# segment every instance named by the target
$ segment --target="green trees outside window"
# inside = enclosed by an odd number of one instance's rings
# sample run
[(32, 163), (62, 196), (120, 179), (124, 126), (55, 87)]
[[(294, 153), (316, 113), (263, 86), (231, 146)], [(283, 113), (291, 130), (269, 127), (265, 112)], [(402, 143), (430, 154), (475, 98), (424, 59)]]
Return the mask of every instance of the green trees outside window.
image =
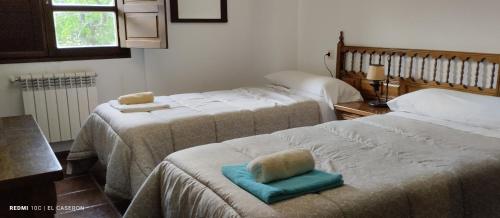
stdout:
[[(57, 48), (64, 48), (87, 47), (100, 47), (117, 46), (118, 42), (116, 22), (116, 16), (114, 12), (84, 12), (62, 11), (54, 12), (54, 20), (56, 36)], [(90, 2), (104, 2), (110, 0), (84, 0)]]

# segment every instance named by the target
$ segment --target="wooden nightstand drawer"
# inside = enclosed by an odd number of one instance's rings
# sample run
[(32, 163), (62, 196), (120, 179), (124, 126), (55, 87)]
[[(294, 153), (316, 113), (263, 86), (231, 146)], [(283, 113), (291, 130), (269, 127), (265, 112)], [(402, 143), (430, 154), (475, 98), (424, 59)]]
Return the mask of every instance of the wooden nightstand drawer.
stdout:
[(350, 102), (352, 103), (347, 103), (339, 104), (335, 105), (335, 112), (338, 120), (349, 120), (371, 115), (384, 114), (390, 112), (390, 109), (385, 107), (383, 108), (369, 106), (367, 102)]
[(338, 120), (349, 120), (356, 119), (364, 116), (361, 115), (347, 112), (340, 111), (336, 111), (336, 115)]

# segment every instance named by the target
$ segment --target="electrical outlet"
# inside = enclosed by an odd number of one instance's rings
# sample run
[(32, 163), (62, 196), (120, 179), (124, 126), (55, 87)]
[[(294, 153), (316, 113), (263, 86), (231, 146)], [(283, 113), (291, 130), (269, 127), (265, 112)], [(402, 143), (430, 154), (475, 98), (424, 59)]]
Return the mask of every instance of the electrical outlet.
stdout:
[(328, 50), (325, 52), (325, 56), (326, 55), (328, 59), (334, 59), (335, 57), (335, 52), (332, 50)]

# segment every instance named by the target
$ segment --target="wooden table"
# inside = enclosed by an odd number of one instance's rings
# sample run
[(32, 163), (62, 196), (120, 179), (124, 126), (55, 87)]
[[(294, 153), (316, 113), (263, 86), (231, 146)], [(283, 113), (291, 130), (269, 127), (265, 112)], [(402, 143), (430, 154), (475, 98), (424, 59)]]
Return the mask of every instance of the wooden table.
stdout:
[(349, 103), (345, 103), (334, 105), (336, 115), (338, 120), (349, 120), (371, 115), (384, 114), (390, 112), (390, 109), (387, 107), (374, 107), (369, 105), (368, 102), (353, 102)]
[(56, 209), (57, 197), (55, 189), (54, 182), (63, 179), (63, 173), (62, 168), (45, 137), (31, 115), (12, 117), (0, 118), (0, 217), (53, 217)]

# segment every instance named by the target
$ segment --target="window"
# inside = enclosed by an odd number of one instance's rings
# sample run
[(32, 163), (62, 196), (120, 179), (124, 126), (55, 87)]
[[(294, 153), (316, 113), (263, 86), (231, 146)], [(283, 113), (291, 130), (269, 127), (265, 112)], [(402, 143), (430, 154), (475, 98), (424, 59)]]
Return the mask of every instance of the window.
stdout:
[[(118, 46), (117, 27), (115, 8), (115, 3), (111, 0), (54, 0), (52, 5), (54, 26), (56, 39), (56, 48), (71, 48), (94, 47), (114, 47)], [(96, 11), (98, 9), (101, 11)]]
[(83, 12), (61, 11), (54, 11), (53, 15), (56, 38), (56, 48), (74, 48), (97, 47), (114, 47), (118, 46), (118, 42), (116, 20), (116, 16), (114, 12), (101, 12), (87, 11)]
[(117, 10), (115, 0), (52, 0), (52, 2), (46, 5), (47, 23), (47, 34), (49, 42), (49, 54), (54, 57), (77, 58), (95, 58), (118, 57), (130, 57), (130, 51), (119, 47), (117, 19)]
[(135, 0), (132, 5), (129, 0), (0, 0), (0, 63), (64, 60), (92, 59), (130, 57), (130, 48), (166, 48), (165, 0)]

